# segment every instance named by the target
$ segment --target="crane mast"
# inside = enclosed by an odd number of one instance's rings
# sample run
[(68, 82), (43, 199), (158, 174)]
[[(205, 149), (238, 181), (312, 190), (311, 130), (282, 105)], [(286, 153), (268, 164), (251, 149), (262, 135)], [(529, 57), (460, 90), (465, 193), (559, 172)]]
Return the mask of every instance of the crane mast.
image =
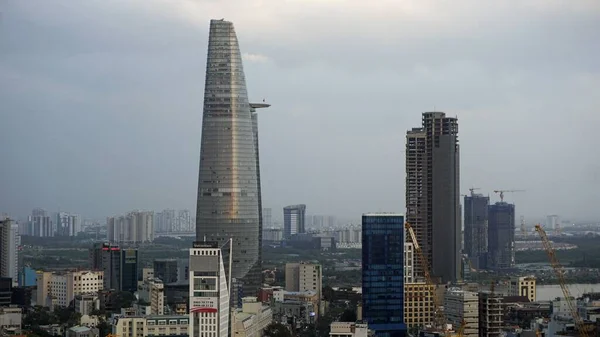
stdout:
[(414, 250), (417, 254), (420, 263), (429, 289), (431, 289), (430, 293), (433, 303), (434, 309), (434, 313), (433, 324), (435, 328), (441, 327), (445, 333), (446, 331), (446, 319), (438, 301), (435, 290), (436, 286), (431, 276), (429, 263), (422, 250), (418, 243), (416, 236), (412, 228), (409, 223), (405, 223), (405, 227), (408, 231), (412, 241)]
[(553, 269), (558, 280), (569, 309), (571, 313), (580, 336), (585, 337), (589, 336), (585, 327), (583, 320), (579, 314), (573, 302), (571, 294), (566, 284), (564, 275), (565, 273), (564, 269), (560, 263), (552, 246), (544, 230), (540, 224), (536, 224), (535, 229), (539, 234), (541, 238), (543, 246), (548, 256)]

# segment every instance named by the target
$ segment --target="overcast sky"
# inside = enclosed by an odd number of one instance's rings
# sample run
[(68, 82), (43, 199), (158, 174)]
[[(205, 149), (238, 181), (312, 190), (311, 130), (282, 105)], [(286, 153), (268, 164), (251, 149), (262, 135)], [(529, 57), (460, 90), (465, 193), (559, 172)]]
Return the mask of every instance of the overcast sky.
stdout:
[(35, 207), (76, 212), (98, 218), (137, 209), (187, 208), (195, 210), (204, 78), (209, 20), (224, 18), (234, 22), (242, 50), (249, 94), (255, 102), (265, 98), (273, 107), (259, 112), (263, 206), (272, 207), (276, 218), (286, 204), (307, 203), (307, 213), (353, 218), (367, 211), (404, 211), (404, 150), (406, 130), (420, 125), (420, 113), (434, 108), (459, 118), (461, 153), (461, 194), (474, 185), (496, 200), (493, 189), (526, 189), (505, 198), (516, 203), (517, 214), (531, 218), (554, 213), (570, 219), (600, 217), (600, 151), (598, 144), (600, 97), (600, 2), (596, 0), (463, 0), (459, 1), (403, 0), (204, 0), (1, 0), (0, 60), (0, 211), (22, 217)]

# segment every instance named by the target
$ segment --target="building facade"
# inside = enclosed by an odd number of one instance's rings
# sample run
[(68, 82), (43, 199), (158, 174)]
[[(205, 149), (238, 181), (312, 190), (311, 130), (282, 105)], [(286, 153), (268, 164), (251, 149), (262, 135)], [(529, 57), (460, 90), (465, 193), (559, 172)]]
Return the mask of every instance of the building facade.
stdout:
[(77, 236), (78, 233), (81, 232), (81, 217), (78, 215), (65, 212), (57, 212), (57, 220), (56, 222), (57, 226), (56, 231), (56, 235), (61, 236)]
[(53, 237), (56, 231), (50, 217), (44, 209), (38, 208), (33, 210), (31, 215), (28, 220), (27, 235), (39, 237)]
[(415, 260), (414, 251), (414, 247), (412, 243), (406, 242), (404, 244), (404, 283), (411, 283), (415, 282), (414, 267)]
[(90, 250), (90, 264), (93, 270), (98, 270), (103, 271), (104, 289), (112, 289), (118, 291), (124, 291), (135, 292), (137, 289), (138, 273), (138, 249), (121, 249), (118, 245), (107, 243), (96, 243)]
[(502, 336), (502, 331), (504, 315), (502, 300), (502, 296), (491, 292), (479, 292), (479, 337), (498, 337)]
[[(443, 112), (424, 112), (422, 116), (422, 125), (407, 132), (406, 141), (406, 220), (414, 229), (418, 242), (431, 266), (433, 275), (441, 278), (443, 282), (454, 282), (460, 277), (461, 263), (461, 222), (459, 198), (459, 158), (458, 125), (457, 118), (447, 117)], [(416, 276), (424, 276), (420, 265), (415, 265)]]
[(404, 247), (404, 216), (400, 214), (384, 213), (372, 213), (362, 215), (362, 290), (362, 297), (363, 319), (369, 324), (369, 328), (375, 331), (375, 335), (388, 337), (403, 336), (406, 332), (406, 326), (404, 322), (404, 261), (403, 257)]
[(429, 285), (425, 282), (404, 283), (404, 321), (408, 328), (423, 327), (432, 324), (434, 315), (434, 301), (432, 296), (436, 291), (435, 285)]
[(218, 242), (195, 242), (194, 247), (190, 249), (189, 302), (190, 336), (195, 337), (227, 337), (229, 333), (230, 315), (230, 300), (228, 282), (226, 276), (222, 250), (219, 247)]
[(464, 197), (464, 252), (475, 264), (476, 268), (481, 268), (482, 266), (479, 262), (480, 258), (485, 256), (488, 250), (488, 215), (489, 197), (484, 197), (483, 195), (473, 193)]
[(285, 290), (293, 292), (298, 292), (313, 291), (317, 294), (319, 301), (318, 305), (322, 296), (322, 266), (319, 264), (315, 264), (302, 262), (300, 263), (287, 263), (285, 267)]
[(528, 298), (530, 302), (536, 302), (536, 278), (533, 276), (526, 276), (524, 277), (515, 277), (511, 278), (509, 285), (509, 295), (514, 296), (523, 296)]
[(134, 244), (152, 242), (154, 239), (154, 213), (150, 211), (133, 211), (124, 216), (111, 217), (107, 218), (107, 231), (108, 241), (111, 243), (123, 243)]
[(289, 239), (292, 235), (304, 233), (306, 232), (305, 228), (306, 206), (307, 205), (301, 204), (297, 205), (292, 205), (284, 207), (284, 239)]
[(345, 322), (332, 322), (330, 325), (330, 330), (329, 337), (367, 337), (369, 329), (368, 328), (368, 324), (363, 323)]
[(488, 267), (492, 269), (501, 269), (514, 267), (515, 263), (515, 205), (504, 202), (499, 202), (489, 206), (488, 237)]
[[(258, 160), (256, 134), (246, 87), (241, 54), (233, 23), (222, 20), (211, 20), (209, 37), (203, 112), (196, 220), (196, 236), (198, 241), (215, 241), (222, 245), (233, 237), (233, 278), (243, 283), (247, 295), (255, 294), (260, 286), (261, 276), (260, 245), (261, 235), (260, 226), (262, 222), (258, 170)], [(227, 257), (224, 263), (229, 264)]]
[(104, 285), (103, 280), (103, 271), (68, 271), (66, 272), (38, 272), (37, 283), (37, 304), (48, 307), (58, 306), (63, 307), (69, 306), (71, 302), (75, 299), (76, 295), (95, 293), (103, 289)]
[(257, 297), (246, 297), (242, 299), (242, 307), (234, 311), (232, 317), (232, 336), (239, 337), (262, 337), (264, 329), (273, 321), (273, 314), (271, 309), (269, 306), (257, 301)]
[[(131, 316), (123, 315), (114, 317), (112, 324), (112, 335), (120, 337), (136, 337), (159, 336), (184, 336), (188, 335), (189, 317), (186, 315), (162, 315), (140, 316)], [(211, 335), (205, 335), (205, 337), (209, 337)]]
[(20, 241), (19, 228), (18, 224), (14, 221), (8, 218), (4, 219), (0, 218), (0, 277), (7, 277), (12, 279), (13, 286), (17, 286), (19, 278), (19, 247), (21, 243)]
[(459, 288), (448, 288), (444, 297), (444, 312), (448, 321), (455, 330), (464, 325), (463, 336), (468, 337), (478, 337), (479, 331), (478, 323), (479, 321), (479, 299), (477, 293), (463, 290)]

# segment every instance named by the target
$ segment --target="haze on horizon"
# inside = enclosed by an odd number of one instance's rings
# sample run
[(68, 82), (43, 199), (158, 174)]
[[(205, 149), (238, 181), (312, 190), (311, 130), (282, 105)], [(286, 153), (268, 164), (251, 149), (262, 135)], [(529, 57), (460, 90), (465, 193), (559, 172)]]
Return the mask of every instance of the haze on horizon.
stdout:
[(516, 203), (517, 214), (532, 218), (555, 213), (570, 219), (600, 219), (600, 152), (596, 147), (600, 100), (600, 2), (593, 0), (570, 2), (555, 0), (488, 1), (464, 0), (449, 2), (380, 0), (374, 3), (355, 0), (234, 0), (226, 2), (191, 0), (72, 1), (6, 0), (0, 4), (2, 15), (0, 30), (0, 211), (19, 217), (28, 215), (34, 207), (75, 212), (96, 219), (137, 209), (187, 208), (195, 211), (205, 66), (209, 19), (224, 17), (235, 24), (242, 52), (249, 94), (253, 101), (265, 99), (273, 107), (259, 112), (260, 154), (263, 207), (271, 207), (275, 218), (287, 204), (306, 203), (308, 214), (328, 214), (357, 219), (363, 211), (404, 211), (404, 151), (406, 130), (420, 125), (421, 112), (437, 109), (459, 118), (461, 153), (461, 194), (473, 185), (496, 201), (493, 189), (525, 189), (524, 193), (507, 194), (505, 200)]

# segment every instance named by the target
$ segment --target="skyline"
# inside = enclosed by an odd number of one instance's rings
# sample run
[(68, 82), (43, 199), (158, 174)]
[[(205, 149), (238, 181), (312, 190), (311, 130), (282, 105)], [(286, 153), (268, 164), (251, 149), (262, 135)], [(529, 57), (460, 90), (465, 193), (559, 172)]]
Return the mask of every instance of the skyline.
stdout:
[[(408, 8), (406, 4), (387, 4), (412, 20), (394, 23), (381, 7), (367, 8), (357, 2), (347, 1), (348, 17), (320, 15), (336, 4), (302, 2), (312, 21), (314, 26), (298, 26), (298, 21), (285, 22), (301, 2), (290, 3), (288, 8), (266, 1), (262, 7), (250, 2), (237, 9), (210, 3), (185, 2), (170, 9), (164, 1), (95, 4), (87, 7), (67, 1), (54, 8), (41, 1), (21, 2), (7, 1), (0, 40), (6, 48), (0, 51), (1, 123), (7, 127), (1, 135), (3, 166), (0, 172), (2, 213), (29, 214), (32, 208), (65, 209), (91, 217), (102, 217), (135, 209), (162, 209), (166, 206), (193, 210), (199, 148), (185, 144), (198, 144), (203, 70), (207, 33), (205, 27), (211, 17), (223, 17), (236, 23), (245, 53), (246, 71), (253, 102), (265, 99), (275, 107), (261, 118), (262, 190), (264, 206), (278, 210), (289, 204), (305, 203), (311, 213), (344, 216), (377, 210), (404, 212), (404, 134), (433, 106), (461, 120), (461, 195), (474, 185), (495, 202), (494, 189), (523, 189), (527, 192), (507, 196), (507, 201), (516, 203), (517, 215), (529, 219), (557, 213), (574, 220), (600, 218), (595, 206), (600, 200), (594, 186), (600, 182), (600, 159), (593, 147), (594, 124), (600, 121), (595, 111), (599, 99), (594, 94), (600, 86), (599, 47), (592, 42), (600, 24), (600, 4), (586, 0), (566, 9), (558, 2), (493, 2), (487, 7), (471, 1), (461, 2), (472, 7), (468, 15), (446, 17), (440, 13), (457, 10), (428, 2)], [(107, 29), (106, 19), (111, 18), (118, 29)], [(339, 39), (339, 45), (327, 45), (332, 37)], [(337, 29), (327, 30), (328, 24), (337, 24)], [(251, 10), (259, 16), (244, 15)]]

